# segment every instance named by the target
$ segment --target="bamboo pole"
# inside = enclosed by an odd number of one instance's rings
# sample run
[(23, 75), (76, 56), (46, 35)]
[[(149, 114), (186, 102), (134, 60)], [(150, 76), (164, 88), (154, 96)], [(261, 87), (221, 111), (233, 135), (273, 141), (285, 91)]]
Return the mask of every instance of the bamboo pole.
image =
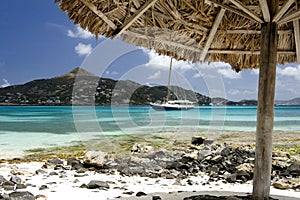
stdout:
[[(253, 185), (253, 200), (268, 200), (270, 193), (270, 185), (272, 165), (272, 139), (274, 120), (274, 106), (275, 86), (276, 74), (277, 52), (277, 24), (270, 22), (261, 23), (261, 49), (260, 62), (259, 85), (258, 100), (257, 117), (256, 142), (255, 163)], [(278, 9), (278, 0), (268, 0), (268, 2), (271, 18), (273, 17)]]

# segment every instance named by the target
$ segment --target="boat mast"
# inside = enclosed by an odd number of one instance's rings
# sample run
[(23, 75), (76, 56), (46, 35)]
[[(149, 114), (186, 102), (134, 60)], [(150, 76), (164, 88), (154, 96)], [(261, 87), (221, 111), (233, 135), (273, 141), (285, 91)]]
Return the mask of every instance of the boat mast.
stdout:
[(171, 58), (170, 63), (169, 75), (168, 82), (167, 93), (166, 100), (166, 104), (169, 100), (170, 92), (170, 86), (171, 78), (172, 66), (172, 62), (173, 58)]

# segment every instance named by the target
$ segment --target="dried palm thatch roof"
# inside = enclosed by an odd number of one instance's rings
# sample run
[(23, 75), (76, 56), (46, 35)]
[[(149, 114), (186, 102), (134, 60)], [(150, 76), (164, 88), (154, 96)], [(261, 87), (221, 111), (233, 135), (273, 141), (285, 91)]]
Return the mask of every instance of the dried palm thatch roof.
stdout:
[[(266, 0), (150, 0), (55, 0), (59, 5), (62, 10), (66, 12), (69, 17), (75, 24), (79, 24), (83, 29), (87, 29), (95, 35), (103, 35), (107, 37), (114, 38), (121, 36), (124, 41), (151, 49), (155, 49), (158, 53), (168, 55), (174, 57), (179, 60), (188, 60), (192, 62), (212, 61), (222, 61), (230, 63), (235, 70), (239, 71), (244, 68), (258, 68), (259, 64), (261, 23), (270, 21), (270, 16)], [(299, 23), (300, 13), (300, 0), (279, 0), (280, 7), (272, 22), (278, 23), (278, 50), (277, 59), (278, 63), (292, 62), (296, 62), (300, 63), (300, 27)]]

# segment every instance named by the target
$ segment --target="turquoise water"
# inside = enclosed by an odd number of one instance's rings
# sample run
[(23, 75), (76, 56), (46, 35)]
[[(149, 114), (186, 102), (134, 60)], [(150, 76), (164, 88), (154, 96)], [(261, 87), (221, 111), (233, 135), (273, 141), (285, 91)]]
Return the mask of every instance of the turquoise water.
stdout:
[[(71, 144), (78, 141), (83, 141), (102, 137), (105, 135), (148, 134), (170, 132), (183, 132), (187, 134), (190, 132), (205, 132), (226, 131), (243, 132), (255, 131), (256, 121), (256, 107), (249, 106), (217, 107), (203, 106), (187, 111), (154, 111), (150, 106), (134, 106), (130, 107), (126, 106), (100, 107), (62, 107), (8, 106), (2, 106), (0, 109), (0, 158), (11, 155), (15, 156), (27, 149), (56, 146)], [(275, 131), (281, 131), (300, 132), (300, 106), (277, 106), (275, 109)]]

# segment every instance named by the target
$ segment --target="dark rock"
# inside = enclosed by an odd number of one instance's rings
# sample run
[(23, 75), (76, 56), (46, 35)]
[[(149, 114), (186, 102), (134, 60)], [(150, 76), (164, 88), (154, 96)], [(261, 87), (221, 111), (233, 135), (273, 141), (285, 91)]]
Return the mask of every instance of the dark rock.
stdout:
[(2, 183), (2, 186), (4, 190), (14, 190), (15, 188), (15, 183), (14, 183), (10, 181), (6, 181)]
[(75, 176), (73, 177), (78, 177), (76, 178), (88, 176), (88, 174), (82, 173), (78, 173), (73, 175)]
[(146, 193), (142, 192), (137, 192), (136, 196), (139, 197), (148, 195)]
[(153, 195), (152, 200), (161, 200), (163, 199), (159, 196), (154, 196)]
[(49, 160), (48, 159), (48, 163), (55, 165), (63, 165), (63, 161), (57, 158)]
[(205, 145), (209, 145), (213, 144), (214, 141), (212, 140), (204, 140), (203, 144)]
[(21, 184), (22, 181), (21, 178), (17, 177), (18, 176), (14, 176), (10, 178), (10, 181), (16, 184)]
[(39, 189), (39, 190), (43, 190), (48, 189), (48, 186), (46, 185), (41, 185)]
[(72, 168), (72, 170), (77, 170), (83, 167), (83, 165), (80, 160), (79, 160), (75, 158), (68, 158), (67, 161), (67, 165), (71, 166)]
[(89, 187), (85, 184), (83, 184), (78, 188), (87, 188)]
[(32, 193), (28, 192), (11, 192), (13, 193), (9, 194), (9, 200), (35, 200), (35, 196)]
[(123, 194), (131, 195), (135, 193), (132, 191), (125, 191), (127, 192), (123, 192)]
[(89, 182), (87, 186), (88, 186), (88, 189), (99, 189), (97, 188), (102, 189), (109, 189), (109, 184), (108, 186), (107, 182), (100, 181), (94, 180), (93, 180)]
[(38, 175), (43, 174), (47, 174), (47, 172), (43, 170), (39, 169), (34, 172)]
[(59, 175), (57, 172), (50, 172), (49, 175), (52, 176)]
[(221, 156), (229, 156), (231, 152), (231, 149), (228, 147), (224, 147), (221, 151), (221, 153), (220, 151)]
[(287, 169), (288, 173), (295, 177), (299, 177), (300, 175), (300, 163), (297, 163), (295, 162), (291, 164)]
[(0, 176), (0, 185), (4, 182), (8, 181), (1, 175)]
[(251, 175), (248, 173), (244, 171), (237, 171), (236, 175), (237, 179), (241, 180), (245, 182), (251, 179), (252, 179)]
[(196, 145), (202, 145), (204, 142), (205, 140), (206, 139), (200, 136), (194, 136), (193, 138), (192, 136), (191, 144)]
[(16, 187), (16, 189), (23, 189), (27, 188), (27, 186), (23, 184), (17, 184)]
[(209, 150), (202, 150), (198, 152), (198, 159), (201, 160), (202, 160), (206, 157), (210, 155), (211, 155), (212, 152)]
[(235, 173), (236, 174), (232, 174), (227, 177), (226, 180), (227, 181), (230, 183), (233, 183), (237, 181), (237, 174)]

